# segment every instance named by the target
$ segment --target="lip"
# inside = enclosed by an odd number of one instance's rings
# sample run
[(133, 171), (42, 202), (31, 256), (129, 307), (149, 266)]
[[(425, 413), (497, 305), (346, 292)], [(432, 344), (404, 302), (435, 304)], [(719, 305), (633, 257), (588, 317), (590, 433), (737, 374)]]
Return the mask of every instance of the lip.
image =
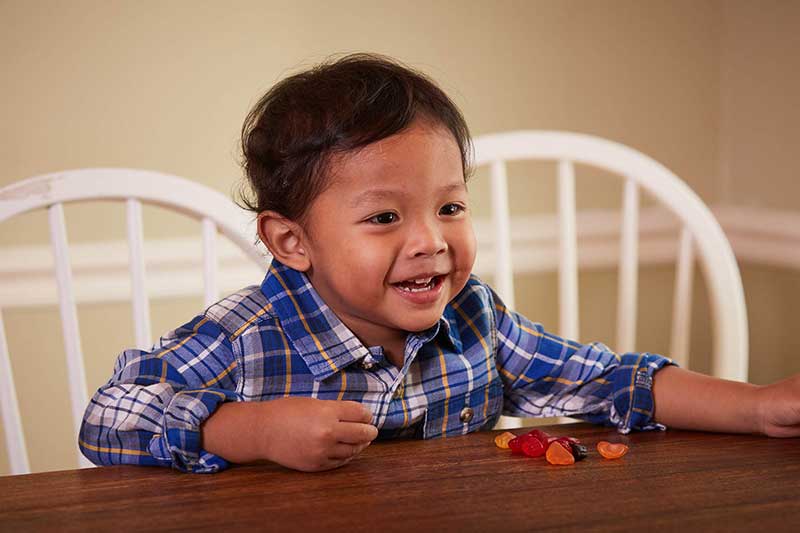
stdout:
[(416, 305), (423, 305), (433, 303), (437, 301), (442, 292), (446, 275), (432, 273), (430, 274), (421, 274), (410, 279), (436, 278), (434, 286), (429, 290), (418, 292), (410, 292), (402, 290), (394, 284), (390, 286), (395, 292), (405, 300)]

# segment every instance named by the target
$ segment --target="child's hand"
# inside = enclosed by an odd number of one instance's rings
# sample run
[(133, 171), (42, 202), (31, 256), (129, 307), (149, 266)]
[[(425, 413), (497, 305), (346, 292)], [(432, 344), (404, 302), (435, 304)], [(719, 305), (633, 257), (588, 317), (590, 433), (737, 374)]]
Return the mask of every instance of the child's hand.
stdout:
[(284, 466), (303, 471), (319, 471), (339, 467), (349, 462), (364, 449), (378, 436), (378, 429), (371, 424), (372, 413), (358, 402), (346, 401), (320, 400), (309, 398), (284, 398), (279, 400), (260, 402), (264, 412), (263, 427), (263, 437), (265, 457)]
[(263, 402), (227, 402), (220, 406), (214, 414), (205, 421), (202, 427), (203, 448), (234, 463), (244, 463), (267, 459), (287, 467), (304, 471), (316, 471), (336, 468), (349, 462), (377, 437), (378, 429), (370, 423), (372, 415), (367, 408), (357, 402), (345, 401), (319, 400), (310, 398), (284, 398)]
[(787, 379), (764, 387), (759, 390), (759, 413), (761, 432), (771, 437), (800, 437), (800, 374)]

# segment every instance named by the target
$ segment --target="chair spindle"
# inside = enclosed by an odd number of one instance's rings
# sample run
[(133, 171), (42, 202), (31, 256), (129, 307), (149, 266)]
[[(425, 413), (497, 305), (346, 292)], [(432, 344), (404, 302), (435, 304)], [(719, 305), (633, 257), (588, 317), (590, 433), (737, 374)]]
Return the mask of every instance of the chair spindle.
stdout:
[(129, 197), (126, 201), (127, 223), (127, 234), (129, 250), (129, 266), (131, 279), (132, 305), (135, 334), (135, 342), (137, 347), (142, 350), (147, 350), (151, 347), (152, 341), (150, 322), (149, 301), (146, 290), (145, 281), (145, 266), (143, 248), (143, 230), (141, 201)]
[(30, 469), (22, 424), (10, 360), (9, 352), (2, 315), (0, 311), (0, 408), (2, 412), (2, 421), (8, 455), (11, 474), (19, 474), (28, 473)]
[(676, 268), (676, 276), (673, 309), (670, 350), (670, 356), (683, 366), (688, 365), (689, 359), (690, 328), (692, 305), (692, 289), (694, 270), (694, 256), (693, 241), (689, 229), (684, 226), (681, 231)]
[(219, 293), (218, 284), (217, 232), (217, 226), (212, 220), (206, 217), (202, 219), (203, 264), (204, 292), (204, 300), (205, 306), (209, 306), (218, 300)]
[(506, 166), (504, 161), (500, 160), (491, 162), (491, 182), (492, 216), (495, 240), (495, 278), (494, 282), (495, 288), (507, 307), (511, 309), (515, 309), (513, 273), (511, 253), (510, 218), (508, 199), (508, 191)]
[(568, 339), (579, 340), (578, 289), (577, 240), (575, 187), (575, 176), (573, 163), (569, 160), (560, 160), (558, 164), (558, 210), (560, 255), (558, 276), (559, 282), (559, 332), (561, 336)]
[(625, 182), (623, 203), (618, 290), (617, 329), (617, 350), (621, 353), (634, 351), (636, 338), (638, 267), (639, 197), (638, 186), (633, 179), (628, 178)]
[[(73, 424), (76, 439), (79, 432), (84, 410), (88, 401), (87, 389), (78, 322), (69, 257), (64, 211), (62, 203), (56, 203), (48, 207), (48, 212), (51, 242), (53, 251), (59, 299), (59, 305), (65, 348)], [(76, 447), (78, 461), (81, 466), (92, 466), (87, 461)]]

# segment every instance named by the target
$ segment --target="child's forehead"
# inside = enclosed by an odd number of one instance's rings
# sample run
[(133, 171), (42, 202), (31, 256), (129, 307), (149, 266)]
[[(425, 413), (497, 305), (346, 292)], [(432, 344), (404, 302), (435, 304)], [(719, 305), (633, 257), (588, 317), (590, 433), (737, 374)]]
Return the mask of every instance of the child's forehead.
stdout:
[(354, 150), (337, 154), (330, 158), (328, 169), (328, 173), (332, 181), (344, 180), (357, 182), (362, 186), (378, 185), (387, 180), (396, 181), (411, 173), (436, 171), (450, 176), (454, 173), (463, 179), (463, 168), (460, 150), (451, 132), (442, 126), (415, 122), (413, 125), (399, 133)]

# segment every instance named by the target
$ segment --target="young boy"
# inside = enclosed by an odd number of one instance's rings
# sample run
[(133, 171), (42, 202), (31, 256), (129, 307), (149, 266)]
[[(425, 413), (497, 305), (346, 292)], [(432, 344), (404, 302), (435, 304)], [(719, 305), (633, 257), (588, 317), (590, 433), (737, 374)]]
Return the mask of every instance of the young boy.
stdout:
[(431, 80), (386, 58), (355, 54), (283, 80), (262, 98), (248, 116), (243, 129), (245, 170), (254, 194), (248, 205), (258, 216), (258, 234), (275, 258), (262, 284), (231, 295), (161, 339), (152, 352), (128, 350), (120, 354), (111, 380), (96, 393), (86, 411), (80, 437), (81, 451), (96, 464), (126, 463), (169, 466), (193, 472), (213, 472), (233, 464), (265, 459), (296, 469), (314, 472), (347, 464), (376, 438), (451, 436), (492, 427), (501, 413), (520, 416), (574, 416), (617, 426), (621, 432), (670, 426), (717, 431), (758, 432), (774, 436), (800, 436), (800, 375), (767, 387), (720, 380), (678, 369), (665, 357), (645, 353), (617, 355), (601, 344), (582, 345), (550, 335), (540, 326), (506, 308), (489, 287), (470, 274), (476, 254), (465, 183), (469, 167), (469, 132), (460, 111)]

